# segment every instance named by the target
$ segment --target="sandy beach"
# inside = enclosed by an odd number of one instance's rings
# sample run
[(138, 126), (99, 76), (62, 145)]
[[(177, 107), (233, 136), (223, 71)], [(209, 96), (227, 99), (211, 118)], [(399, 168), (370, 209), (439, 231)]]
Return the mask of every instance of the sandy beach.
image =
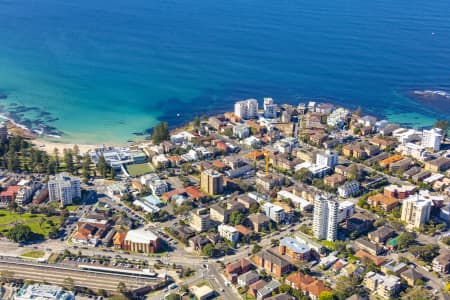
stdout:
[[(33, 145), (37, 148), (41, 150), (45, 151), (50, 154), (54, 154), (54, 150), (56, 147), (59, 151), (59, 153), (63, 153), (64, 148), (65, 149), (73, 149), (75, 145), (77, 145), (81, 154), (83, 154), (91, 150), (105, 146), (103, 144), (95, 145), (77, 144), (52, 142), (39, 138), (32, 140)], [(113, 146), (111, 145), (106, 145), (109, 146)]]

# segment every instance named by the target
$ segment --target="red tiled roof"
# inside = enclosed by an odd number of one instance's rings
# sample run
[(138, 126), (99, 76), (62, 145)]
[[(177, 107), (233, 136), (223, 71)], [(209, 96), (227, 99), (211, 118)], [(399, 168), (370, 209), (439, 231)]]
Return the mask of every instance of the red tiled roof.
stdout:
[(201, 198), (207, 196), (197, 188), (192, 186), (189, 186), (185, 188), (185, 192), (192, 198)]

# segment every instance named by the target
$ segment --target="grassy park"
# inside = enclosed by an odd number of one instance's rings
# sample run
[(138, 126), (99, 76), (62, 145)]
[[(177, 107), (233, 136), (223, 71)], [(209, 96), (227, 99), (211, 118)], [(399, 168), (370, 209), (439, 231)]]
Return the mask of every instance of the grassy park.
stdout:
[(14, 224), (19, 223), (24, 224), (29, 226), (32, 231), (36, 234), (41, 235), (47, 238), (50, 231), (53, 226), (59, 227), (60, 223), (60, 217), (56, 216), (49, 217), (43, 214), (38, 214), (24, 213), (22, 214), (4, 209), (0, 209), (0, 233), (5, 234)]
[(149, 173), (153, 172), (154, 170), (150, 163), (144, 163), (140, 164), (134, 164), (126, 166), (127, 170), (130, 175), (130, 176), (135, 177), (143, 175)]

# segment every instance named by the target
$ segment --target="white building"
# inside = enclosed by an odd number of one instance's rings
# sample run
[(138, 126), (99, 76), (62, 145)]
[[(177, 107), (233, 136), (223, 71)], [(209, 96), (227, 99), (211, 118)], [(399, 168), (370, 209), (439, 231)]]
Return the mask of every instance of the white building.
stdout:
[(155, 173), (149, 173), (151, 174), (146, 174), (140, 177), (140, 181), (142, 185), (149, 187), (150, 183), (156, 180), (158, 180), (160, 179), (158, 175)]
[(8, 129), (5, 122), (1, 122), (0, 125), (0, 140), (3, 141), (7, 140), (8, 138)]
[(429, 220), (430, 216), (432, 201), (428, 192), (426, 191), (420, 191), (418, 194), (412, 195), (407, 198), (403, 200), (402, 209), (401, 220), (407, 222), (409, 227), (418, 228)]
[(396, 296), (399, 292), (401, 287), (401, 282), (400, 278), (394, 275), (384, 275), (373, 272), (368, 272), (363, 280), (364, 286), (381, 297), (385, 299), (391, 299)]
[(46, 300), (72, 300), (76, 298), (72, 293), (68, 291), (64, 291), (62, 287), (52, 285), (42, 284), (28, 284), (30, 285), (25, 285), (18, 291), (14, 295), (11, 299), (18, 300), (29, 300), (33, 299)]
[(420, 140), (421, 133), (418, 131), (414, 129), (398, 128), (392, 132), (393, 137), (397, 139), (401, 144), (405, 144), (409, 142)]
[(351, 197), (355, 195), (359, 192), (360, 186), (359, 182), (355, 180), (346, 183), (340, 186), (339, 186), (337, 190), (340, 197), (345, 198)]
[(258, 115), (258, 103), (256, 99), (249, 99), (247, 100), (239, 101), (235, 103), (234, 110), (234, 114), (242, 119), (247, 120), (256, 118)]
[(239, 238), (239, 232), (233, 227), (228, 225), (222, 224), (218, 226), (218, 232), (221, 237), (225, 239), (234, 243), (237, 243)]
[(293, 150), (294, 149), (298, 147), (298, 138), (288, 137), (278, 141), (274, 144), (274, 149), (281, 153), (291, 153)]
[(350, 113), (350, 111), (344, 108), (336, 108), (327, 118), (327, 125), (333, 127), (341, 127), (344, 125), (344, 121), (349, 117)]
[(317, 153), (316, 160), (316, 165), (317, 165), (321, 167), (325, 167), (334, 168), (334, 166), (338, 164), (338, 153), (336, 152), (332, 152), (329, 150), (328, 150), (324, 152)]
[(312, 205), (310, 202), (303, 198), (285, 190), (282, 190), (277, 193), (278, 197), (281, 201), (283, 199), (287, 199), (291, 200), (296, 209), (300, 209), (300, 211), (303, 211), (309, 209)]
[(282, 222), (285, 218), (286, 217), (284, 209), (281, 207), (273, 204), (269, 202), (267, 202), (263, 204), (263, 210), (266, 216), (270, 218), (273, 221), (277, 223), (278, 223)]
[(410, 156), (417, 159), (422, 160), (427, 156), (428, 152), (426, 152), (425, 147), (422, 146), (414, 143), (408, 142), (404, 144), (400, 144), (397, 148), (396, 151), (401, 153), (401, 154), (406, 156)]
[(339, 202), (338, 213), (338, 223), (340, 223), (347, 219), (353, 215), (355, 210), (355, 204), (349, 201), (344, 201), (340, 203)]
[(244, 124), (239, 124), (233, 127), (233, 136), (238, 137), (236, 138), (242, 139), (246, 138), (250, 136), (250, 128)]
[(313, 233), (316, 238), (321, 240), (325, 239), (330, 241), (334, 241), (337, 237), (337, 232), (338, 216), (339, 206), (338, 202), (334, 201), (333, 199), (325, 198), (319, 195), (316, 198), (314, 202), (313, 225)]
[(190, 142), (196, 136), (186, 131), (183, 131), (176, 134), (171, 135), (170, 137), (170, 141), (175, 144), (179, 144), (187, 142)]
[(439, 151), (440, 149), (441, 142), (443, 138), (442, 129), (438, 128), (432, 128), (434, 129), (427, 130), (423, 130), (422, 135), (422, 145), (424, 148), (431, 149), (434, 151)]
[(264, 117), (267, 118), (272, 119), (277, 117), (277, 105), (275, 104), (274, 103), (272, 98), (264, 98)]
[(165, 168), (169, 166), (170, 162), (168, 158), (164, 154), (160, 154), (152, 157), (152, 164), (157, 168)]
[(33, 181), (29, 180), (22, 180), (16, 185), (21, 186), (16, 196), (15, 201), (19, 206), (23, 206), (31, 201), (33, 196), (37, 189), (41, 188), (41, 184), (38, 182)]
[(49, 180), (48, 184), (49, 196), (50, 201), (59, 201), (61, 206), (71, 205), (73, 200), (73, 199), (82, 197), (81, 196), (80, 179), (77, 177), (72, 177), (67, 173), (61, 173), (56, 175), (54, 179)]

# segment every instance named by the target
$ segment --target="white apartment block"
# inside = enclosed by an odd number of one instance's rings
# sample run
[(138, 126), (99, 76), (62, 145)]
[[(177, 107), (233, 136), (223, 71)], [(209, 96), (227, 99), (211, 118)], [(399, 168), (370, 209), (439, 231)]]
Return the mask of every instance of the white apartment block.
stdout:
[(429, 220), (430, 216), (432, 201), (429, 196), (428, 192), (420, 191), (418, 194), (412, 195), (407, 198), (403, 201), (402, 208), (401, 220), (407, 222), (410, 228), (418, 228)]
[(321, 167), (325, 167), (334, 168), (334, 166), (338, 164), (338, 153), (336, 152), (332, 152), (329, 150), (326, 151), (321, 153), (317, 153), (316, 160), (316, 165), (320, 166)]
[(434, 151), (438, 151), (440, 150), (441, 142), (443, 138), (442, 129), (438, 128), (432, 128), (434, 129), (427, 130), (423, 130), (422, 135), (422, 145), (424, 148), (431, 149)]
[(427, 156), (427, 151), (426, 153), (425, 147), (422, 146), (417, 144), (408, 142), (409, 143), (402, 144), (397, 147), (396, 151), (401, 153), (401, 154), (406, 156), (410, 156), (417, 159), (422, 160)]
[(281, 207), (268, 202), (265, 202), (263, 206), (263, 210), (266, 216), (270, 218), (273, 221), (277, 223), (278, 223), (282, 222), (285, 218), (286, 217), (284, 209)]
[(392, 132), (393, 137), (397, 139), (401, 144), (405, 144), (409, 142), (416, 141), (420, 140), (421, 133), (418, 131), (414, 129), (398, 128)]
[(331, 199), (325, 198), (319, 195), (314, 201), (313, 224), (313, 231), (314, 235), (317, 239), (324, 240), (334, 241), (337, 237), (337, 227), (338, 221), (339, 203)]
[(365, 287), (379, 296), (385, 299), (390, 299), (398, 294), (400, 290), (401, 286), (401, 281), (399, 277), (392, 275), (384, 275), (373, 272), (368, 272), (365, 277), (363, 282)]
[(339, 189), (337, 190), (340, 197), (345, 198), (351, 197), (358, 193), (360, 189), (360, 185), (358, 181), (354, 180), (346, 183), (337, 188)]
[(339, 202), (338, 215), (338, 223), (340, 223), (347, 219), (353, 215), (355, 211), (355, 204), (349, 201), (344, 201), (340, 203)]
[(59, 201), (61, 206), (71, 205), (73, 200), (73, 199), (82, 197), (81, 196), (80, 179), (77, 177), (72, 177), (67, 173), (61, 173), (56, 175), (54, 179), (50, 180), (48, 183), (49, 197), (50, 201)]
[(350, 111), (344, 108), (336, 108), (327, 118), (327, 125), (333, 127), (342, 127), (344, 124), (344, 119), (345, 121), (350, 114)]
[(256, 118), (258, 115), (258, 103), (256, 99), (249, 99), (247, 100), (239, 101), (235, 103), (234, 110), (234, 114), (242, 119), (247, 120)]
[(275, 104), (274, 103), (272, 98), (264, 98), (264, 117), (267, 118), (272, 119), (277, 117), (277, 105)]
[(225, 239), (234, 243), (237, 243), (239, 238), (239, 232), (233, 227), (228, 225), (222, 224), (218, 226), (218, 232), (221, 237)]

